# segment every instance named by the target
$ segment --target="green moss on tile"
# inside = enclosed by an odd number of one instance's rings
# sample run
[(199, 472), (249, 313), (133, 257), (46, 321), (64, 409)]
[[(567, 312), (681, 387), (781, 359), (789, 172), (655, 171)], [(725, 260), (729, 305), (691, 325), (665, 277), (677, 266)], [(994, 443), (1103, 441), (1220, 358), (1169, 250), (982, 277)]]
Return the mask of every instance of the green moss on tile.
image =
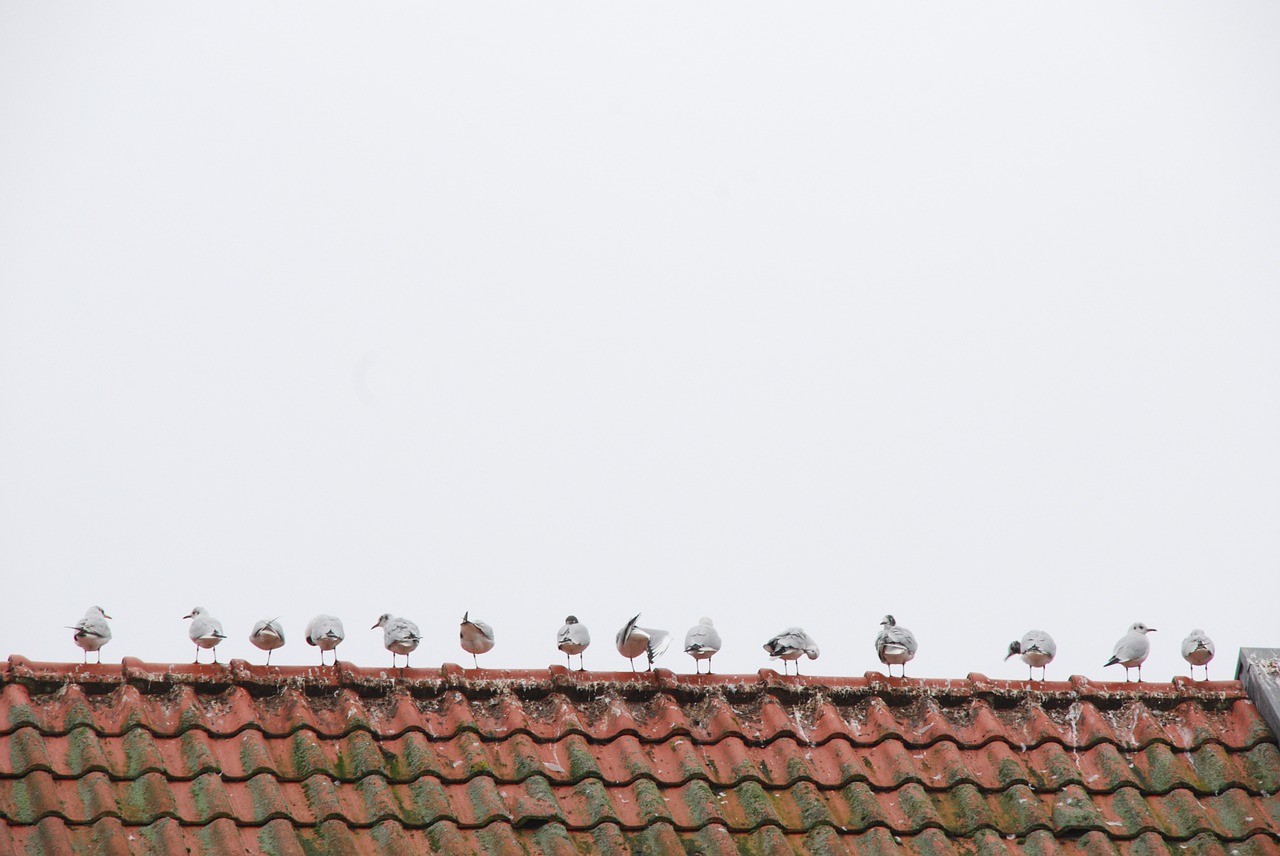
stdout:
[(787, 777), (786, 781), (789, 783), (812, 778), (812, 771), (804, 758), (799, 755), (794, 755), (787, 758), (786, 771)]
[(25, 725), (10, 736), (10, 766), (15, 772), (22, 773), (38, 769), (42, 769), (52, 772), (52, 764), (45, 747), (43, 739), (37, 730)]
[(1055, 830), (1060, 833), (1074, 833), (1095, 830), (1106, 833), (1107, 829), (1101, 822), (1096, 808), (1089, 799), (1082, 797), (1079, 789), (1055, 793), (1052, 812), (1052, 823)]
[(600, 770), (594, 756), (583, 739), (576, 736), (568, 739), (564, 744), (569, 764), (569, 775), (575, 781), (590, 776), (601, 776)]
[(670, 812), (661, 789), (650, 779), (642, 779), (635, 782), (634, 789), (638, 805), (644, 815), (651, 819), (656, 817), (669, 818)]
[(1161, 743), (1157, 743), (1150, 746), (1142, 753), (1146, 763), (1146, 773), (1149, 787), (1159, 792), (1165, 792), (1180, 784), (1182, 768), (1167, 745)]
[(125, 776), (136, 778), (146, 771), (152, 769), (166, 774), (162, 757), (152, 735), (144, 729), (134, 728), (124, 732), (121, 742), (126, 764)]
[(850, 832), (861, 832), (885, 821), (883, 811), (877, 796), (865, 782), (857, 781), (841, 789), (840, 793), (849, 811), (849, 819), (846, 825)]
[(707, 824), (710, 820), (722, 818), (722, 813), (719, 809), (719, 799), (716, 794), (706, 782), (701, 780), (693, 780), (680, 791), (679, 797), (688, 810), (693, 821), (700, 826)]
[(274, 814), (287, 816), (287, 804), (284, 800), (278, 784), (272, 775), (265, 774), (253, 776), (248, 782), (248, 790), (254, 813), (254, 822), (259, 823), (265, 822)]
[(807, 834), (804, 840), (804, 853), (808, 856), (844, 856), (850, 852), (840, 841), (839, 837), (831, 827), (823, 825), (814, 829)]
[(772, 802), (764, 788), (758, 782), (746, 782), (733, 789), (735, 797), (746, 813), (748, 821), (752, 823), (758, 823), (777, 819)]
[(193, 774), (199, 774), (205, 772), (222, 772), (216, 759), (209, 750), (207, 743), (208, 737), (203, 731), (188, 731), (183, 732), (179, 740), (181, 754), (189, 772)]
[(456, 841), (456, 833), (452, 824), (440, 823), (434, 823), (426, 828), (426, 835), (433, 851), (443, 853), (449, 853)]
[(265, 856), (281, 856), (291, 850), (288, 844), (299, 839), (290, 823), (283, 820), (276, 820), (266, 824), (257, 832), (257, 841), (260, 849)]
[(405, 817), (416, 823), (434, 822), (442, 818), (447, 818), (451, 816), (452, 809), (445, 790), (439, 780), (425, 776), (409, 784), (409, 803)]
[(558, 822), (549, 822), (536, 829), (532, 837), (532, 842), (535, 846), (530, 850), (537, 853), (552, 853), (576, 850), (573, 839), (569, 835), (565, 826)]
[(910, 820), (915, 828), (919, 828), (938, 819), (938, 815), (931, 799), (921, 786), (913, 783), (904, 786), (896, 792), (898, 797), (899, 806)]
[(1247, 773), (1253, 780), (1255, 787), (1273, 795), (1280, 791), (1280, 746), (1274, 743), (1258, 744), (1242, 755), (1235, 756), (1241, 761)]
[(1017, 757), (1005, 755), (1000, 760), (996, 766), (998, 781), (1005, 787), (1017, 782), (1027, 781), (1033, 784), (1039, 784), (1028, 769), (1029, 765), (1024, 765)]
[(528, 737), (523, 735), (517, 735), (513, 741), (507, 741), (514, 744), (509, 750), (515, 769), (515, 779), (522, 779), (531, 775), (544, 773), (545, 769), (541, 758), (533, 748)]
[(161, 795), (156, 793), (156, 786), (164, 781), (153, 774), (125, 783), (122, 788), (117, 788), (119, 808), (124, 822), (132, 824), (147, 824), (156, 821), (160, 812), (173, 807), (164, 805), (168, 800), (163, 799)]
[(198, 813), (197, 819), (204, 824), (216, 816), (230, 814), (229, 805), (224, 787), (219, 776), (214, 774), (204, 774), (191, 781), (191, 794)]
[(305, 778), (317, 772), (327, 772), (327, 760), (323, 752), (315, 742), (315, 735), (307, 729), (300, 729), (290, 737), (288, 746), (290, 762), (293, 767), (293, 773), (300, 778)]
[(36, 715), (34, 710), (30, 705), (23, 703), (15, 703), (10, 706), (8, 713), (9, 723), (11, 727), (30, 726), (38, 728), (40, 726), (40, 722)]
[(808, 782), (801, 782), (790, 789), (790, 796), (799, 810), (804, 829), (812, 829), (821, 824), (832, 824), (836, 821), (832, 816), (828, 805), (814, 785)]
[(32, 807), (31, 794), (27, 778), (21, 778), (8, 786), (10, 795), (9, 800), (12, 806), (11, 819), (22, 825), (35, 824), (35, 812)]
[(90, 727), (79, 726), (71, 729), (67, 736), (67, 759), (70, 772), (75, 775), (82, 775), (90, 768), (96, 766), (102, 767), (102, 753), (97, 736)]

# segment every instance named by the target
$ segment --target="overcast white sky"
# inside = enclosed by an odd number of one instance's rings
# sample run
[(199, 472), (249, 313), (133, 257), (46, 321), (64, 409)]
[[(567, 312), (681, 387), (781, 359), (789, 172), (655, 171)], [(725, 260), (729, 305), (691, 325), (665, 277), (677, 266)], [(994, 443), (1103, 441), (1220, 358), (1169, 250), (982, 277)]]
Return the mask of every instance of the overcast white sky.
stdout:
[[(497, 626), (490, 667), (539, 668), (562, 662), (553, 635), (570, 611), (593, 630), (589, 668), (627, 668), (611, 637), (631, 614), (679, 633), (707, 613), (725, 637), (718, 673), (766, 667), (762, 641), (790, 624), (804, 625), (824, 649), (805, 672), (853, 676), (878, 668), (871, 642), (886, 611), (919, 636), (915, 677), (1025, 676), (1004, 647), (1032, 626), (1053, 632), (1061, 649), (1049, 677), (1123, 678), (1100, 667), (1132, 620), (1157, 627), (1146, 678), (1185, 673), (1177, 643), (1195, 625), (1218, 640), (1214, 676), (1230, 677), (1239, 646), (1280, 646), (1280, 5), (1272, 3), (870, 4), (308, 4), (4, 4), (0, 24), (0, 656), (79, 662), (67, 625), (97, 602), (116, 618), (104, 660), (191, 661), (183, 614), (203, 604), (227, 626), (220, 657), (263, 658), (246, 640), (253, 620), (281, 615), (290, 641), (273, 662), (316, 663), (301, 631), (312, 613), (332, 611), (347, 621), (343, 660), (389, 666), (374, 619), (386, 610), (418, 620), (426, 637), (413, 665), (462, 662), (456, 623), (466, 608)], [(691, 672), (677, 644), (660, 664)]]

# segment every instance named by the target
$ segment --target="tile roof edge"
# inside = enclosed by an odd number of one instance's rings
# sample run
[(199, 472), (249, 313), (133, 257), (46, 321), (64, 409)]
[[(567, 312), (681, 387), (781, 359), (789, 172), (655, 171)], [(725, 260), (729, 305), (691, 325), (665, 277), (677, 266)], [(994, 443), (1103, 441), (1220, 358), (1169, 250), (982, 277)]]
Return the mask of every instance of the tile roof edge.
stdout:
[(943, 679), (899, 678), (872, 671), (861, 676), (786, 676), (766, 667), (753, 674), (721, 675), (678, 675), (661, 667), (651, 672), (582, 672), (555, 665), (539, 670), (467, 669), (451, 662), (435, 668), (362, 668), (343, 662), (327, 666), (256, 666), (238, 658), (224, 664), (154, 664), (127, 656), (118, 664), (41, 663), (13, 654), (6, 662), (0, 662), (0, 686), (12, 683), (27, 685), (75, 684), (102, 687), (136, 684), (281, 687), (286, 684), (370, 689), (417, 688), (479, 690), (506, 690), (515, 685), (534, 685), (546, 691), (614, 685), (617, 689), (688, 693), (723, 690), (771, 694), (960, 697), (988, 696), (1118, 700), (1133, 699), (1176, 701), (1187, 699), (1227, 701), (1250, 697), (1241, 681), (1195, 681), (1179, 675), (1169, 683), (1093, 682), (1082, 676), (1072, 676), (1066, 681), (996, 680), (975, 672), (963, 678)]

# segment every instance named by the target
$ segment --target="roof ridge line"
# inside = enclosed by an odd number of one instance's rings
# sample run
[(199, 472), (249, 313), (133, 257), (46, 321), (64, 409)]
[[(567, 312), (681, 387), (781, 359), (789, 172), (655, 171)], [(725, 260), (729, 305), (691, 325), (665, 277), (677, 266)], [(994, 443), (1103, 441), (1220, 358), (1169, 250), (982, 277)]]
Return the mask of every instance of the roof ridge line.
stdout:
[(125, 656), (119, 664), (45, 663), (14, 654), (0, 665), (0, 684), (34, 682), (90, 684), (247, 685), (275, 687), (317, 685), (332, 687), (432, 688), (440, 692), (486, 684), (496, 689), (516, 683), (535, 682), (553, 688), (585, 688), (604, 683), (628, 688), (678, 692), (739, 690), (768, 693), (850, 693), (873, 696), (903, 694), (913, 697), (1025, 696), (1121, 699), (1181, 698), (1223, 701), (1248, 697), (1240, 681), (1197, 681), (1175, 675), (1169, 683), (1092, 681), (1085, 676), (1073, 675), (1064, 681), (1045, 682), (993, 679), (975, 671), (962, 678), (896, 678), (871, 670), (859, 676), (785, 676), (765, 667), (752, 674), (686, 676), (661, 667), (650, 672), (577, 672), (553, 664), (545, 669), (466, 669), (448, 662), (436, 668), (400, 669), (398, 678), (385, 668), (355, 666), (342, 661), (332, 666), (257, 666), (237, 657), (224, 664), (156, 664)]

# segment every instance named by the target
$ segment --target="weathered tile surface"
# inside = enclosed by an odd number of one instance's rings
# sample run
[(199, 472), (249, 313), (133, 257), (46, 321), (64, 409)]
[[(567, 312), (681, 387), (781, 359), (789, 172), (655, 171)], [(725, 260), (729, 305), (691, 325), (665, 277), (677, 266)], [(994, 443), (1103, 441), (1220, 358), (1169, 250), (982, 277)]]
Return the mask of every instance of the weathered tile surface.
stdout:
[(122, 666), (39, 665), (14, 656), (0, 671), (0, 853), (548, 853), (1121, 854), (1221, 853), (1225, 856), (1280, 855), (1280, 749), (1238, 683), (1109, 684), (1000, 682), (973, 675), (964, 680), (784, 677), (768, 671), (748, 676), (534, 672), (309, 668), (153, 665), (127, 659)]

